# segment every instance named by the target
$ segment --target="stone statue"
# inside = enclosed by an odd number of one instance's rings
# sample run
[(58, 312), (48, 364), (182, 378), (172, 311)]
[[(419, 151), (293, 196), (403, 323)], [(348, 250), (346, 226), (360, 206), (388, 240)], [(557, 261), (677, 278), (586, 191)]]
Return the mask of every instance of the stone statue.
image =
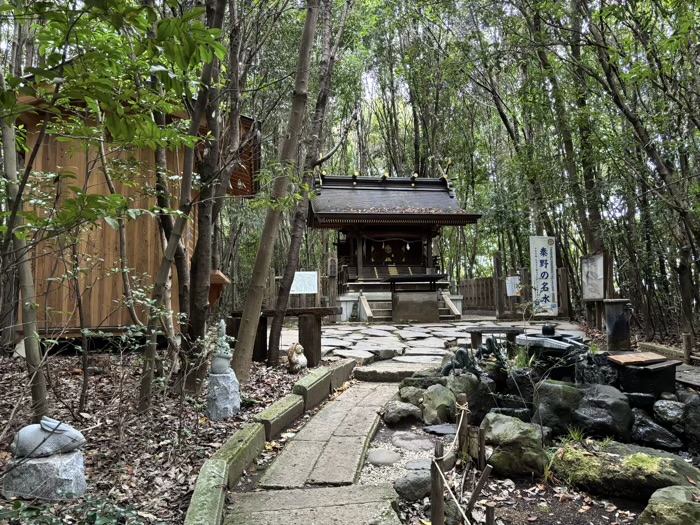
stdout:
[(78, 449), (86, 443), (84, 436), (77, 430), (62, 422), (45, 416), (39, 424), (32, 424), (19, 430), (11, 447), (14, 457), (9, 463), (5, 475), (0, 482), (2, 486), (2, 494), (7, 498), (42, 499), (54, 501), (79, 498), (87, 491), (83, 453)]
[(15, 457), (20, 458), (34, 458), (43, 457), (70, 452), (77, 449), (86, 443), (84, 436), (77, 430), (66, 424), (54, 419), (44, 416), (39, 424), (33, 424), (20, 429), (16, 436), (11, 448)]
[(226, 322), (222, 319), (219, 324), (217, 341), (215, 346), (216, 350), (212, 357), (210, 370), (210, 374), (224, 374), (228, 372), (232, 355), (227, 339), (226, 330)]
[(223, 420), (231, 418), (239, 412), (241, 403), (240, 392), (240, 385), (230, 365), (232, 354), (230, 350), (226, 333), (226, 322), (221, 319), (218, 329), (218, 335), (215, 347), (215, 352), (212, 356), (208, 385), (207, 409), (210, 420)]
[(304, 350), (303, 346), (298, 343), (293, 343), (290, 347), (287, 352), (288, 362), (288, 367), (289, 373), (297, 373), (306, 368), (307, 368), (308, 364), (307, 359), (304, 354)]

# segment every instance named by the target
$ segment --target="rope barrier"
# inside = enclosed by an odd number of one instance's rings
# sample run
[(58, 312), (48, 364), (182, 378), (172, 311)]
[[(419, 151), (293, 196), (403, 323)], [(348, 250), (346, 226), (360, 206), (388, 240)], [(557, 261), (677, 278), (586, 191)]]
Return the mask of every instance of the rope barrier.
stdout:
[(457, 408), (461, 413), (455, 436), (447, 450), (442, 456), (433, 458), (432, 462), (437, 467), (436, 469), (443, 481), (444, 485), (453, 501), (454, 501), (466, 525), (471, 525), (471, 522), (462, 508), (462, 506), (450, 487), (449, 483), (438, 463), (438, 461), (443, 460), (453, 451), (458, 442), (460, 431), (463, 425), (467, 421), (467, 416), (470, 412), (467, 401), (467, 403), (461, 404), (457, 403)]

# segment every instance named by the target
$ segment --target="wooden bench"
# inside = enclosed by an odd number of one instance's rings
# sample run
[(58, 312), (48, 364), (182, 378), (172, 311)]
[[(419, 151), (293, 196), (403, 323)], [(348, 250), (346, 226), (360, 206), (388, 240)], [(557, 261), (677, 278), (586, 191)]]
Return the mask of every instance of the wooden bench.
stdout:
[(485, 326), (484, 327), (478, 326), (477, 327), (469, 328), (463, 330), (471, 335), (471, 347), (474, 349), (478, 349), (482, 342), (482, 334), (506, 334), (506, 339), (511, 347), (514, 347), (516, 340), (516, 336), (524, 333), (524, 329), (517, 327)]
[[(299, 342), (304, 348), (304, 353), (307, 359), (309, 367), (317, 366), (321, 360), (321, 332), (322, 318), (331, 315), (340, 315), (343, 310), (339, 307), (309, 307), (307, 308), (290, 308), (286, 310), (285, 316), (296, 316), (298, 320)], [(275, 310), (261, 310), (253, 351), (253, 360), (257, 362), (265, 362), (267, 358), (267, 319), (275, 316)], [(227, 324), (227, 335), (237, 338), (242, 316), (242, 311), (234, 311), (229, 317)]]

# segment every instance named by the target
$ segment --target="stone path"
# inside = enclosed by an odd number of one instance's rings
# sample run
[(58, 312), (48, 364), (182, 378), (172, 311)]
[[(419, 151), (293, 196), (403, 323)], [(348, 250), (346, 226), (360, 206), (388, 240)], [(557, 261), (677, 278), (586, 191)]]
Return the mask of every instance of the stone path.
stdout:
[(262, 491), (233, 495), (234, 504), (227, 513), (224, 523), (230, 525), (243, 525), (284, 524), (288, 525), (333, 524), (357, 525), (371, 523), (379, 525), (392, 525), (400, 523), (393, 509), (397, 496), (391, 485), (361, 486), (355, 485), (361, 471), (366, 451), (379, 423), (379, 409), (396, 394), (396, 384), (362, 383), (353, 386), (318, 412), (285, 447), (261, 477), (256, 488)]
[[(355, 370), (355, 378), (367, 382), (354, 385), (311, 418), (265, 471), (252, 492), (232, 494), (233, 504), (225, 511), (224, 525), (368, 525), (400, 525), (395, 510), (398, 497), (391, 484), (357, 485), (368, 447), (379, 423), (378, 410), (396, 394), (396, 382), (416, 372), (439, 365), (448, 346), (469, 343), (469, 336), (463, 329), (480, 325), (524, 326), (519, 323), (480, 319), (448, 323), (405, 325), (328, 325), (323, 327), (322, 352), (327, 360), (339, 359), (343, 356), (354, 357), (360, 365)], [(284, 350), (298, 339), (296, 329), (283, 329), (280, 347)], [(557, 330), (580, 335), (580, 330), (575, 324), (563, 323)], [(527, 333), (540, 333), (542, 323), (525, 324)]]

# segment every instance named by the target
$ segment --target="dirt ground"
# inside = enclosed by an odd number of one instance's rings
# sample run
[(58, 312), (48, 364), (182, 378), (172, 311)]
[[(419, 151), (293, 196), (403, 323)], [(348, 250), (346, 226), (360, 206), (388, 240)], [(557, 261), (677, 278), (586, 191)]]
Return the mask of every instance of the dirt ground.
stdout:
[[(211, 422), (206, 416), (206, 390), (196, 397), (184, 397), (158, 392), (152, 411), (139, 417), (135, 411), (141, 368), (140, 355), (135, 353), (101, 354), (100, 364), (89, 382), (88, 404), (82, 412), (77, 408), (82, 382), (80, 355), (54, 355), (49, 358), (51, 416), (77, 428), (88, 440), (84, 449), (88, 490), (85, 498), (72, 503), (44, 504), (33, 511), (28, 510), (21, 523), (75, 524), (90, 511), (104, 517), (103, 523), (125, 523), (120, 519), (129, 518), (128, 524), (139, 525), (182, 523), (200, 467), (240, 426), (270, 404), (288, 393), (299, 376), (290, 375), (282, 365), (276, 369), (254, 364), (250, 383), (241, 387), (242, 410), (233, 420)], [(0, 478), (11, 458), (9, 447), (16, 431), (29, 421), (26, 375), (22, 359), (3, 356), (0, 360), (0, 452)], [(0, 511), (9, 509), (13, 503), (0, 498)]]

